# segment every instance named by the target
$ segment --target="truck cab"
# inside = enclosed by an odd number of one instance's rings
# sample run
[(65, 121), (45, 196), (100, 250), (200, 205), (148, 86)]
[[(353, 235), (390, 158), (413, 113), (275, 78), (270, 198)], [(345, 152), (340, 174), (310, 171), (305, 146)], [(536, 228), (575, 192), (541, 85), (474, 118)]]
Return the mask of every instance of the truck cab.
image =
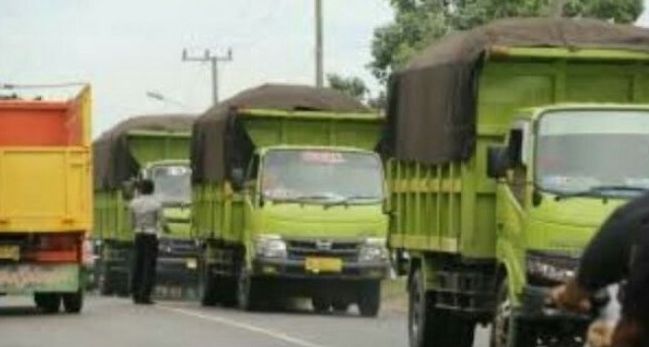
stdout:
[(497, 334), (505, 335), (511, 320), (543, 318), (550, 329), (571, 324), (585, 325), (591, 317), (572, 317), (544, 305), (544, 299), (550, 288), (564, 282), (575, 275), (580, 253), (605, 220), (617, 207), (649, 190), (649, 162), (647, 158), (647, 145), (649, 141), (649, 108), (642, 106), (610, 105), (561, 105), (523, 110), (510, 129), (506, 147), (490, 147), (488, 163), (489, 176), (497, 178), (497, 239), (496, 252), (502, 278), (501, 293), (498, 297), (498, 307), (513, 307), (513, 310), (497, 310), (495, 325)]
[[(295, 286), (288, 286), (300, 294), (312, 295), (315, 308), (325, 310), (329, 305), (346, 306), (357, 301), (363, 312), (378, 310), (378, 302), (366, 303), (364, 298), (379, 298), (379, 282), (388, 272), (388, 256), (386, 245), (387, 217), (383, 210), (386, 189), (381, 159), (375, 152), (343, 147), (291, 146), (273, 146), (257, 149), (249, 167), (245, 180), (245, 232), (249, 241), (246, 261), (253, 277), (283, 278), (296, 280)], [(308, 281), (318, 279), (340, 283), (342, 296)], [(350, 278), (354, 283), (346, 283)]]
[(163, 220), (162, 233), (159, 238), (158, 281), (160, 285), (173, 285), (179, 283), (196, 283), (196, 275), (198, 250), (190, 232), (191, 210), (191, 170), (188, 160), (162, 160), (148, 163), (141, 171), (141, 178), (152, 180), (155, 188), (154, 193), (163, 205)]

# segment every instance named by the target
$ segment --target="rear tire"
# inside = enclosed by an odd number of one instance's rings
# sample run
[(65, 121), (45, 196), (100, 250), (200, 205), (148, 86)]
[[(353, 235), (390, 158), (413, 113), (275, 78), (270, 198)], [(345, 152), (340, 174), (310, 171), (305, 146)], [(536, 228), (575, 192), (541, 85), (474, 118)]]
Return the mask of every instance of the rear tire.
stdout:
[(381, 301), (381, 285), (379, 281), (374, 281), (366, 283), (362, 286), (359, 299), (358, 300), (358, 305), (361, 316), (366, 317), (376, 317), (379, 313)]
[(408, 286), (409, 296), (408, 325), (409, 339), (411, 347), (444, 347), (448, 346), (467, 347), (471, 347), (473, 344), (475, 328), (475, 323), (471, 321), (455, 315), (448, 311), (435, 308), (435, 302), (434, 295), (426, 292), (424, 281), (423, 273), (420, 269), (416, 269), (412, 275)]
[(42, 312), (46, 313), (51, 314), (59, 312), (61, 304), (61, 295), (54, 293), (34, 293), (34, 300), (36, 305)]
[(70, 313), (80, 313), (83, 306), (83, 302), (84, 294), (81, 290), (75, 293), (66, 293), (62, 295), (62, 300), (65, 312)]

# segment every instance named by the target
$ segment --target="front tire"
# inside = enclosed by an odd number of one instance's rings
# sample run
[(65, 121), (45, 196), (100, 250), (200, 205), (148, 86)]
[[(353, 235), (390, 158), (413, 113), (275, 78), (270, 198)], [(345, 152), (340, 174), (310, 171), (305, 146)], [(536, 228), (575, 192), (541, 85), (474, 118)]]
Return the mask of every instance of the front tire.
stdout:
[(523, 333), (518, 327), (514, 314), (514, 309), (509, 294), (507, 277), (501, 283), (498, 289), (497, 296), (497, 304), (495, 310), (493, 321), (493, 326), (491, 330), (491, 347), (499, 347), (536, 346), (533, 336)]
[(379, 313), (381, 301), (381, 286), (379, 281), (373, 281), (363, 285), (358, 302), (358, 305), (361, 316), (366, 317), (376, 317)]

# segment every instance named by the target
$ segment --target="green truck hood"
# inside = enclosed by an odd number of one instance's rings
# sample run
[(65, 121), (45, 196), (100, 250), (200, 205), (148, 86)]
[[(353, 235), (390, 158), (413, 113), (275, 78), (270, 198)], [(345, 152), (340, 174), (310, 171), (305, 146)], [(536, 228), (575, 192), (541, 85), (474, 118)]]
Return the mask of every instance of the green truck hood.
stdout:
[(321, 205), (284, 203), (280, 204), (267, 203), (262, 210), (260, 219), (256, 229), (258, 233), (275, 234), (290, 238), (318, 237), (341, 238), (387, 237), (388, 217), (383, 213), (382, 204), (367, 205), (332, 206), (326, 207)]
[(572, 253), (580, 253), (591, 238), (609, 215), (628, 200), (610, 198), (606, 199), (590, 197), (579, 197), (557, 200), (552, 196), (544, 196), (543, 202), (536, 208), (531, 209), (529, 224), (525, 235), (527, 248), (532, 249), (550, 251), (560, 251)]
[(163, 212), (164, 220), (167, 226), (167, 227), (161, 237), (164, 237), (186, 239), (190, 238), (190, 231), (191, 207), (164, 207)]

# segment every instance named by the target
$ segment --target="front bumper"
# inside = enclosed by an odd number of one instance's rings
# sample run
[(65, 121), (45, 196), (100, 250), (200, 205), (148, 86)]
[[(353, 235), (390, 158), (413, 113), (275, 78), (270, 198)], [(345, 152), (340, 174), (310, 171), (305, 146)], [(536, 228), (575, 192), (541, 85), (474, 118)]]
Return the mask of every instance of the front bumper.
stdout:
[(199, 248), (193, 241), (187, 240), (159, 239), (159, 249), (156, 270), (156, 281), (158, 285), (179, 286), (193, 286), (198, 282)]
[(307, 269), (306, 260), (255, 258), (252, 263), (253, 275), (261, 277), (301, 279), (325, 279), (348, 280), (380, 280), (387, 277), (389, 266), (387, 261), (383, 262), (379, 261), (375, 262), (354, 262), (344, 261), (340, 271), (330, 272), (315, 272)]

